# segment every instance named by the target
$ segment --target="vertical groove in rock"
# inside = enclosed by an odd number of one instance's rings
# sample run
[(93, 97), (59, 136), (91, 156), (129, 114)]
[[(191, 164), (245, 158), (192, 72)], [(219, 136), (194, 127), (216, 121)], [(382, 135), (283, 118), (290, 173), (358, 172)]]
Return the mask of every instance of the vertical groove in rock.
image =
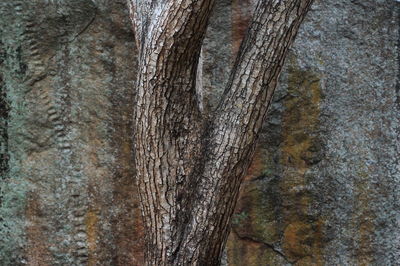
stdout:
[[(5, 179), (7, 175), (8, 169), (8, 163), (9, 159), (8, 150), (8, 129), (7, 129), (9, 114), (9, 106), (5, 84), (3, 78), (3, 65), (5, 60), (6, 54), (5, 48), (4, 46), (3, 39), (0, 37), (0, 97), (0, 178)], [(0, 35), (3, 36), (2, 30), (0, 28)], [(0, 203), (1, 201), (1, 193), (0, 195)]]

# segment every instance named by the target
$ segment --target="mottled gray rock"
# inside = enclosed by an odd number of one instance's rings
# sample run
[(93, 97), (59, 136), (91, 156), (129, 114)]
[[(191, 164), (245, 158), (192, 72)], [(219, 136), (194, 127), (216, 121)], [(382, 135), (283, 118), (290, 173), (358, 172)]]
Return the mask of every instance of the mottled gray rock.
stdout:
[(7, 176), (2, 173), (0, 223), (1, 230), (0, 257), (3, 265), (102, 265), (140, 263), (142, 257), (140, 242), (141, 231), (133, 175), (131, 130), (133, 91), (135, 72), (135, 52), (134, 41), (124, 1), (21, 1), (4, 1), (0, 2), (2, 95), (10, 106), (7, 116), (7, 153), (9, 157)]
[[(284, 256), (289, 264), (302, 265), (398, 265), (400, 258), (399, 202), (400, 188), (399, 139), (399, 103), (398, 99), (399, 73), (399, 4), (394, 1), (316, 1), (300, 32), (287, 62), (261, 142), (237, 209), (236, 217), (243, 217), (234, 226), (232, 241), (228, 245), (232, 259), (230, 265), (242, 265), (246, 262), (255, 265), (281, 265), (275, 260)], [(249, 240), (253, 241), (254, 250), (246, 251)], [(275, 251), (273, 255), (268, 255), (268, 248)]]

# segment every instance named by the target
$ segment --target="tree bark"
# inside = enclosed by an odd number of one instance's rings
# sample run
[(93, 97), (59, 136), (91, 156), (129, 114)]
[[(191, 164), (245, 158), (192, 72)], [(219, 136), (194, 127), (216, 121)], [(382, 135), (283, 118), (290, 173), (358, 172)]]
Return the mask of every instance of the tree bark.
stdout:
[(214, 1), (210, 0), (148, 1), (130, 0), (131, 17), (137, 37), (139, 52), (139, 74), (136, 86), (135, 133), (137, 179), (146, 233), (146, 261), (148, 265), (218, 265), (229, 230), (230, 219), (235, 205), (242, 178), (250, 163), (261, 126), (265, 118), (286, 54), (296, 35), (299, 27), (313, 1), (307, 0), (259, 1), (246, 37), (242, 44), (224, 94), (217, 109), (210, 116), (201, 112), (202, 104), (196, 79), (202, 42)]

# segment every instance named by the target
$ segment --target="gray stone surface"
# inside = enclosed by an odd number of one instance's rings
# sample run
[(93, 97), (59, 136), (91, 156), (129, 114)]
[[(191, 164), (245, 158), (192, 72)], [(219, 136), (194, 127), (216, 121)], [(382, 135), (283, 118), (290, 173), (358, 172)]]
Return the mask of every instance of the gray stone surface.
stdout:
[[(232, 258), (231, 262), (236, 265), (251, 261), (248, 257), (253, 257), (253, 265), (277, 264), (274, 259), (284, 256), (289, 264), (302, 265), (399, 265), (400, 257), (399, 203), (400, 189), (399, 138), (399, 102), (398, 98), (399, 74), (399, 3), (392, 1), (316, 1), (300, 32), (287, 62), (260, 145), (259, 152), (253, 163), (254, 172), (250, 171), (236, 215), (244, 219), (234, 224), (235, 244), (230, 244), (232, 257), (241, 250), (244, 255)], [(256, 251), (243, 252), (249, 241), (259, 244)], [(271, 256), (260, 250), (266, 247), (273, 249), (275, 255)], [(237, 241), (237, 236), (244, 242)]]
[(4, 1), (0, 3), (2, 78), (2, 93), (10, 105), (7, 125), (9, 165), (7, 176), (2, 175), (0, 221), (1, 232), (0, 243), (0, 265), (102, 265), (140, 263), (141, 258), (140, 241), (140, 224), (136, 210), (137, 202), (133, 180), (131, 129), (133, 90), (132, 86), (135, 76), (135, 47), (124, 1)]
[[(326, 225), (332, 238), (326, 244), (325, 250), (332, 251), (323, 256), (328, 264), (353, 264), (396, 265), (400, 260), (399, 200), (400, 192), (399, 129), (400, 108), (396, 91), (399, 80), (399, 3), (392, 1), (335, 1), (335, 3), (316, 3), (314, 12), (309, 16), (317, 26), (311, 27), (306, 24), (296, 46), (294, 53), (298, 60), (299, 66), (321, 74), (321, 91), (324, 98), (321, 104), (321, 139), (324, 144), (325, 155), (320, 164), (310, 170), (310, 175), (314, 176), (313, 183), (317, 200), (315, 206), (327, 220)], [(319, 50), (313, 44), (313, 40), (319, 40)]]

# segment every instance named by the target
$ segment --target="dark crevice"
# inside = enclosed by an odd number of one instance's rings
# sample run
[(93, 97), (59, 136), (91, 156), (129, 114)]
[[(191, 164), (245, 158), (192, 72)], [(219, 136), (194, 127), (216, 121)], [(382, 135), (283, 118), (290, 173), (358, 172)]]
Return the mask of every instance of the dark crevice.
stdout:
[(233, 229), (232, 230), (232, 231), (238, 238), (242, 240), (251, 242), (261, 244), (268, 248), (281, 257), (288, 263), (295, 263), (295, 261), (289, 259), (281, 250), (277, 249), (274, 245), (258, 239), (252, 238), (254, 237), (240, 235), (240, 234)]
[[(397, 80), (396, 85), (395, 92), (396, 90), (396, 101), (397, 107), (400, 111), (400, 26), (398, 29), (397, 35), (398, 33), (397, 40), (397, 66), (398, 68), (396, 80)], [(398, 3), (397, 16), (398, 23), (400, 23), (400, 3)]]
[(93, 16), (86, 26), (74, 37), (73, 38), (70, 42), (71, 42), (75, 41), (77, 37), (78, 37), (88, 30), (88, 28), (92, 25), (96, 18), (97, 14), (97, 10), (98, 9), (94, 8), (94, 12)]
[[(8, 133), (7, 126), (8, 128), (9, 108), (4, 81), (3, 79), (2, 72), (0, 72), (0, 181), (6, 178), (9, 168), (8, 160), (9, 162), (8, 143)], [(2, 65), (5, 60), (5, 52), (3, 43), (0, 40), (0, 70), (2, 69)], [(0, 205), (2, 201), (1, 193), (0, 196)]]

